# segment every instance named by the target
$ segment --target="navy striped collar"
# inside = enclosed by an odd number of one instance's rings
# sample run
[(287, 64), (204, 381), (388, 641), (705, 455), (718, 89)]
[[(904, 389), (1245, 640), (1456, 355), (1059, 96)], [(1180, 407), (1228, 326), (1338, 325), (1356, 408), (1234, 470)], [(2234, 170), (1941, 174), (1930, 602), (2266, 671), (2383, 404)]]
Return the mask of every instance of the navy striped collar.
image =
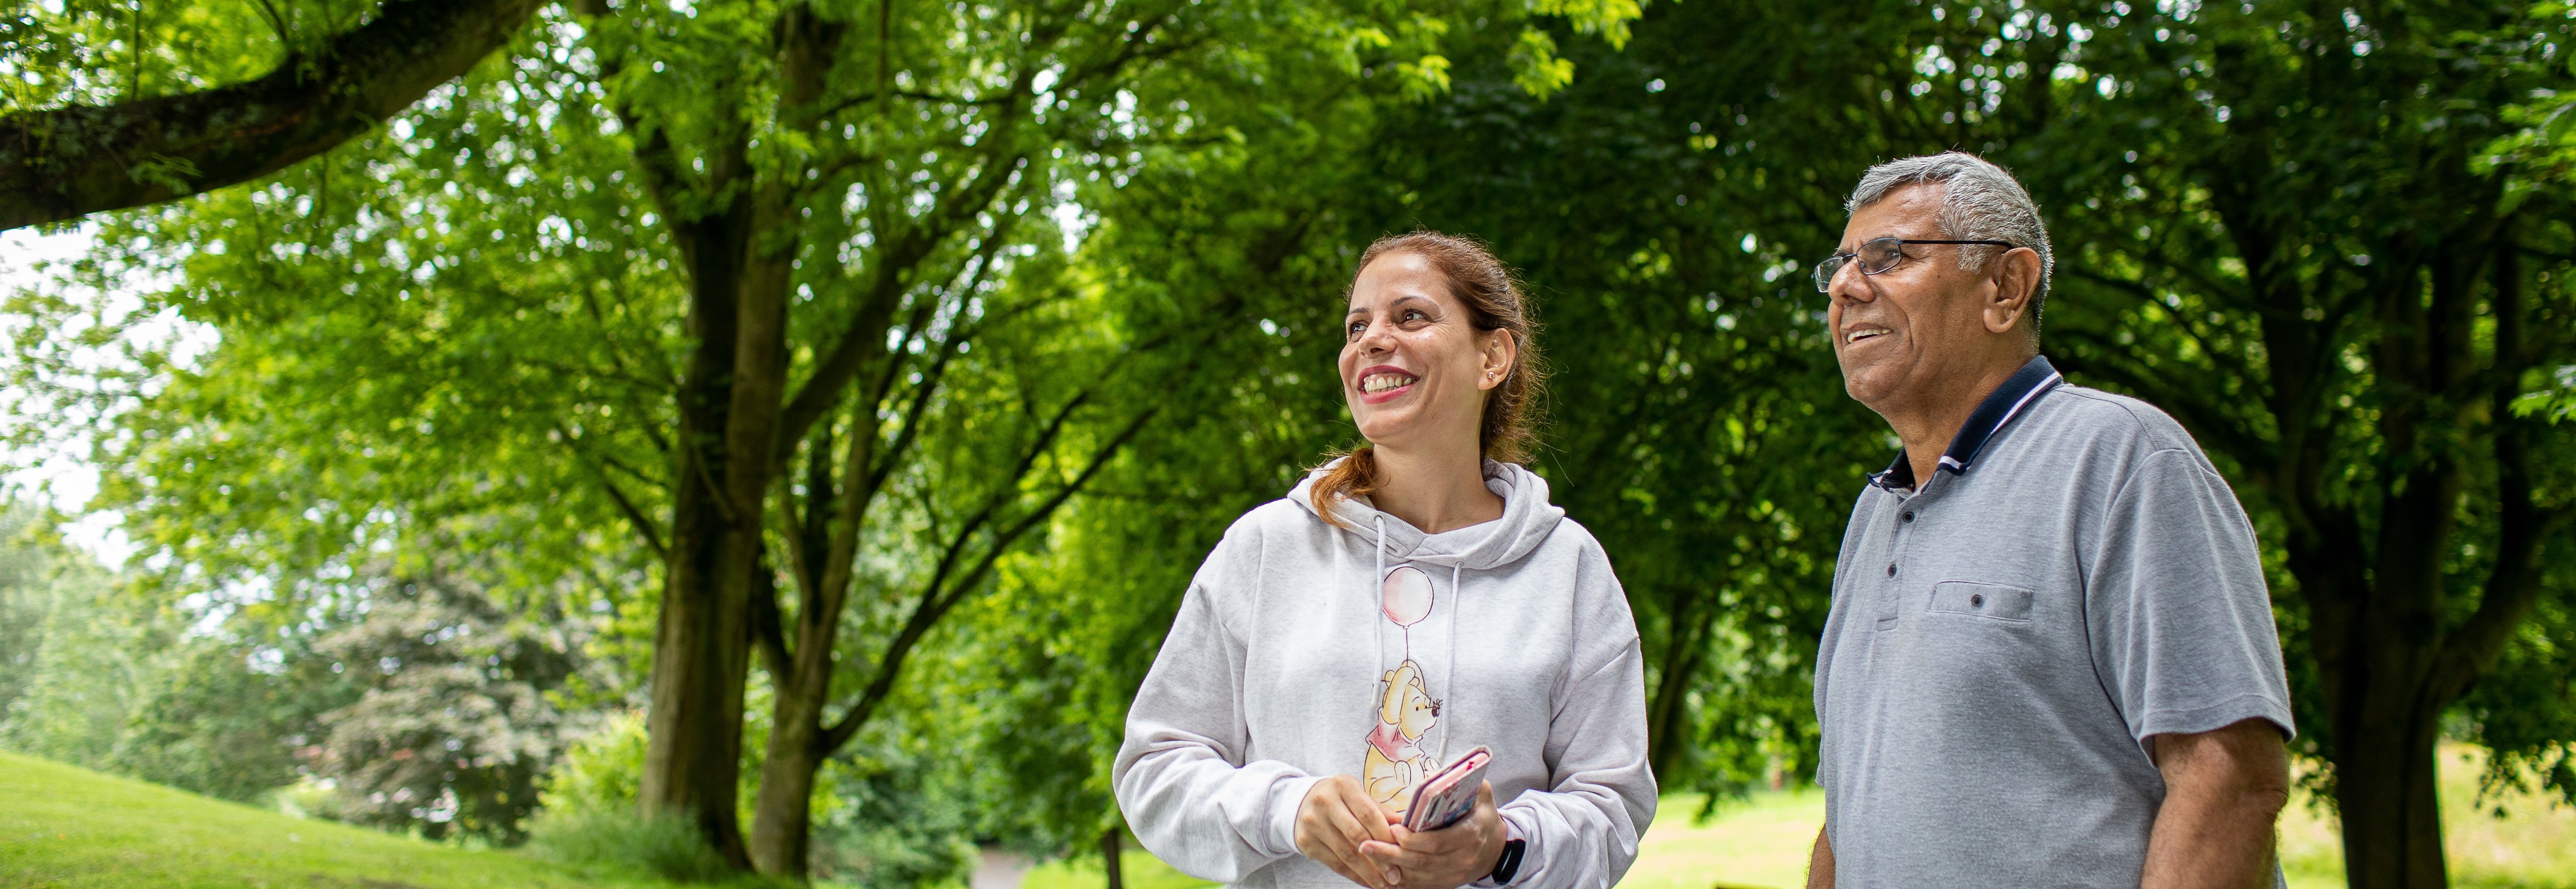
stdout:
[[(1962, 426), (1938, 462), (1937, 470), (1963, 475), (1973, 464), (1984, 445), (2039, 395), (2063, 382), (2063, 378), (2044, 357), (2035, 356), (1982, 401)], [(1910, 492), (1917, 485), (1907, 453), (1901, 449), (1887, 470), (1870, 475), (1869, 482), (1880, 488)]]

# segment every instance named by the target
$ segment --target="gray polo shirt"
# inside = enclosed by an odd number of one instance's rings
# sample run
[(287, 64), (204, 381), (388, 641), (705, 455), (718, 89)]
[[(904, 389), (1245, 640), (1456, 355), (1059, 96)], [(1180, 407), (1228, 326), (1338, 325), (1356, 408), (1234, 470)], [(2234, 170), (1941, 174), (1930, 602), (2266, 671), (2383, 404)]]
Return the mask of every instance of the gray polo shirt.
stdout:
[(2207, 732), (2252, 717), (2293, 729), (2273, 615), (2253, 531), (2228, 486), (2177, 422), (2142, 401), (2066, 384), (2043, 358), (2035, 358), (1980, 405), (1919, 489), (1903, 454), (1863, 490), (1843, 540), (1813, 688), (1822, 734), (1818, 780), (1827, 792), (1827, 827), (1842, 887), (2066, 886), (2135, 888), (2165, 784), (2141, 744), (2150, 734)]

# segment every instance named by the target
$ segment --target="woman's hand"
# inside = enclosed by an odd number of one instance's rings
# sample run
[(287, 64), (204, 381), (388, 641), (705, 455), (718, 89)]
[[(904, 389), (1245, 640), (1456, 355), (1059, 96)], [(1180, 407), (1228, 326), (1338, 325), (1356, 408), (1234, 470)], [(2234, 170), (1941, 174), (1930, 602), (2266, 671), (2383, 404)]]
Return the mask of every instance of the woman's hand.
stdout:
[(1361, 845), (1361, 854), (1379, 868), (1392, 872), (1399, 889), (1451, 889), (1488, 876), (1497, 864), (1507, 840), (1506, 830), (1494, 805), (1490, 783), (1480, 785), (1475, 806), (1469, 814), (1451, 826), (1434, 831), (1416, 832), (1393, 826), (1394, 841), (1372, 841)]
[(1394, 869), (1369, 861), (1360, 851), (1364, 843), (1387, 845), (1397, 840), (1392, 815), (1367, 794), (1360, 780), (1349, 775), (1336, 775), (1317, 782), (1301, 801), (1295, 824), (1295, 845), (1302, 854), (1327, 866), (1344, 877), (1371, 889), (1395, 889)]

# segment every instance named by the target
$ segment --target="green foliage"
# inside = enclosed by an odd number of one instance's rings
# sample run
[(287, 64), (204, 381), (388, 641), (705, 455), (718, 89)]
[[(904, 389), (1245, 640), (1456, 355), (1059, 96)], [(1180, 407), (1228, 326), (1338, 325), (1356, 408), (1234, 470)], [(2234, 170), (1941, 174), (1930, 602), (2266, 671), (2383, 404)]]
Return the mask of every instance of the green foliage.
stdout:
[[(629, 705), (644, 676), (682, 489), (704, 482), (687, 381), (728, 262), (788, 244), (786, 386), (819, 378), (851, 330), (866, 357), (802, 439), (784, 444), (764, 513), (777, 657), (798, 646), (836, 522), (855, 522), (845, 612), (823, 635), (825, 721), (881, 701), (816, 784), (816, 872), (892, 886), (953, 878), (975, 842), (1085, 852), (1118, 825), (1105, 777), (1131, 695), (1195, 566), (1228, 523), (1355, 438), (1332, 382), (1339, 296), (1369, 239), (1422, 225), (1487, 238), (1530, 284), (1556, 377), (1539, 471), (1611, 551), (1645, 634), (1657, 772), (1664, 788), (1720, 798), (1813, 769), (1810, 663), (1849, 498), (1894, 449), (1882, 422), (1844, 396), (1804, 267), (1839, 239), (1844, 191), (1870, 162), (1957, 146), (2016, 168), (2042, 203), (2060, 247), (2045, 348), (2078, 382), (2136, 393), (2183, 418), (2229, 474), (2267, 541), (2309, 751), (2329, 756), (2338, 734), (2310, 590), (2320, 504), (2378, 530), (2400, 475), (2439, 459), (2467, 466), (2433, 623), (2456, 630), (2478, 609), (2506, 524), (2497, 430), (2525, 435), (2540, 510), (2568, 507), (2570, 371), (2570, 21), (2564, 5), (2456, 4), (2321, 10), (2281, 3), (1906, 2), (1827, 10), (1791, 3), (1175, 4), (1150, 10), (834, 2), (556, 8), (500, 58), (364, 139), (256, 185), (103, 221), (100, 251), (63, 272), (79, 289), (16, 294), (15, 442), (56, 441), (97, 417), (106, 496), (153, 556), (123, 594), (84, 580), (38, 597), (0, 553), (0, 616), (45, 614), (38, 640), (0, 634), (0, 658), (36, 666), (0, 690), (0, 742), (246, 799), (317, 767), (389, 802), (354, 818), (439, 832), (392, 796), (484, 798), (475, 829), (507, 840), (571, 712)], [(282, 42), (254, 5), (104, 6), (76, 3), (3, 21), (12, 109), (127, 91), (115, 28), (161, 29), (138, 88), (236, 79), (363, 8), (288, 4)], [(2491, 748), (2491, 787), (2536, 781), (2575, 794), (2576, 576), (2549, 566), (2530, 609), (2454, 711), (2456, 730)], [(679, 848), (662, 872), (699, 875), (705, 852), (630, 814), (642, 765), (641, 726), (621, 717), (555, 761), (539, 843), (586, 862)], [(2397, 293), (2438, 278), (2468, 289), (2464, 373), (2504, 398), (2442, 396), (2404, 444), (2379, 424), (2412, 395), (2386, 345), (2410, 336)], [(810, 121), (784, 95), (772, 26), (789, 9), (843, 29)], [(419, 575), (434, 551), (473, 554), (480, 591), (404, 618), (360, 579)], [(2510, 253), (2527, 286), (2521, 346), (2500, 347), (2497, 265)], [(498, 676), (421, 639), (430, 626), (471, 627)], [(758, 231), (710, 235), (762, 187), (787, 191)], [(174, 317), (217, 334), (202, 355), (154, 337)], [(329, 671), (365, 650), (408, 665), (384, 679)], [(598, 614), (596, 637), (539, 640), (530, 628)], [(429, 776), (450, 738), (488, 775)], [(787, 673), (772, 659), (750, 699), (766, 711)], [(2564, 521), (2542, 534), (2543, 565), (2568, 544)]]
[(145, 692), (139, 707), (130, 713), (112, 761), (115, 771), (146, 780), (227, 800), (252, 801), (298, 780), (297, 746), (322, 734), (321, 714), (345, 702), (352, 692), (309, 654), (309, 640), (288, 640), (281, 646), (235, 645), (211, 638), (186, 641), (182, 652)]
[(615, 872), (636, 872), (656, 878), (684, 884), (741, 883), (757, 885), (757, 880), (743, 880), (705, 840), (692, 822), (681, 816), (643, 814), (630, 807), (615, 811), (551, 811), (534, 825), (530, 839), (530, 853), (536, 857), (573, 866)]
[(95, 768), (109, 765), (147, 675), (158, 667), (148, 613), (138, 615), (107, 572), (51, 535), (50, 517), (31, 507), (13, 505), (0, 519), (0, 607), (0, 701), (0, 747)]
[(522, 618), (501, 610), (495, 594), (450, 571), (373, 577), (363, 616), (321, 635), (313, 653), (362, 689), (355, 700), (321, 715), (318, 721), (327, 734), (302, 752), (312, 771), (335, 784), (338, 794), (323, 812), (337, 820), (417, 833), (433, 840), (461, 834), (507, 844), (523, 838), (523, 821), (538, 808), (537, 783), (581, 717), (565, 711), (561, 690), (587, 666), (581, 650), (592, 629), (588, 621), (544, 607)]
[(542, 806), (550, 814), (590, 814), (628, 811), (635, 806), (647, 739), (640, 714), (629, 711), (609, 714), (587, 733), (570, 743), (546, 775), (542, 791)]
[(27, 687), (43, 653), (49, 615), (55, 606), (53, 557), (40, 533), (46, 527), (39, 510), (12, 502), (0, 508), (0, 714), (6, 714), (13, 703), (28, 692)]

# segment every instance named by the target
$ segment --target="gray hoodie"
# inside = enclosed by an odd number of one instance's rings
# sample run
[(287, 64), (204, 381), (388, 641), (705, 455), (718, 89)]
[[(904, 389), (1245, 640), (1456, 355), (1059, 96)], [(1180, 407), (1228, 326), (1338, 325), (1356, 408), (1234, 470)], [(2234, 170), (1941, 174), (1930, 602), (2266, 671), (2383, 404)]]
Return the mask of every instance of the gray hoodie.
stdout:
[(1528, 843), (1514, 889), (1607, 889), (1628, 870), (1657, 802), (1649, 768), (1639, 640), (1625, 596), (1597, 540), (1548, 501), (1547, 484), (1518, 465), (1486, 462), (1487, 485), (1506, 501), (1502, 519), (1430, 535), (1359, 500), (1343, 500), (1335, 511), (1351, 528), (1330, 527), (1311, 507), (1312, 477), (1236, 521), (1195, 575), (1166, 641), (1132, 705), (1112, 778), (1123, 814), (1144, 847), (1187, 874), (1244, 887), (1352, 886), (1294, 848), (1294, 818), (1303, 796), (1322, 775), (1351, 774), (1393, 810), (1408, 806), (1413, 785), (1480, 744), (1494, 751), (1488, 775), (1511, 835)]

